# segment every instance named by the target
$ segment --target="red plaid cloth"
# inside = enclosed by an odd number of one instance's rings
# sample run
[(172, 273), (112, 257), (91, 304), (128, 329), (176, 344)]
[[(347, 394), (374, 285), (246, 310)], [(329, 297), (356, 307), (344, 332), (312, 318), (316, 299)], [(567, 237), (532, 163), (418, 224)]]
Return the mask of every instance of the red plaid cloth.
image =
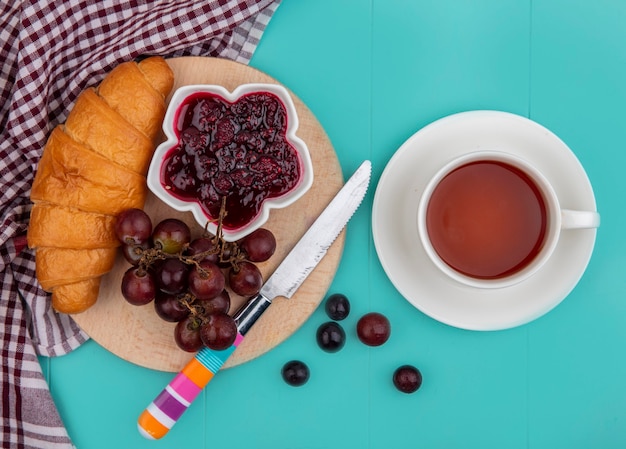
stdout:
[(59, 2), (48, 0), (0, 0), (0, 262), (0, 331), (3, 347), (0, 363), (2, 426), (0, 433), (3, 448), (72, 448), (72, 444), (51, 397), (37, 355), (62, 356), (89, 339), (68, 316), (60, 315), (51, 310), (47, 294), (41, 290), (35, 278), (33, 253), (25, 247), (24, 235), (30, 211), (29, 193), (36, 167), (49, 132), (56, 124), (64, 122), (79, 93), (87, 86), (97, 84), (117, 63), (148, 55), (176, 56), (191, 55), (215, 56), (248, 63), (264, 30), (281, 0), (178, 0), (148, 0), (128, 2), (109, 0), (71, 0)]

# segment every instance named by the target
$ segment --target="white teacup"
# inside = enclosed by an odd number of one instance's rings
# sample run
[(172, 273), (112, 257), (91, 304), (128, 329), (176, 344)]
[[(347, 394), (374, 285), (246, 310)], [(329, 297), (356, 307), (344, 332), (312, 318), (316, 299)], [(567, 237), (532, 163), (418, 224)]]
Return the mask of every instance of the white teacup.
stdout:
[(418, 234), (425, 251), (434, 264), (451, 279), (466, 285), (478, 288), (503, 288), (521, 282), (539, 271), (555, 250), (561, 231), (599, 227), (600, 217), (596, 211), (578, 211), (562, 209), (555, 191), (544, 175), (530, 163), (516, 156), (500, 151), (477, 151), (456, 158), (440, 169), (428, 183), (421, 197), (417, 213)]

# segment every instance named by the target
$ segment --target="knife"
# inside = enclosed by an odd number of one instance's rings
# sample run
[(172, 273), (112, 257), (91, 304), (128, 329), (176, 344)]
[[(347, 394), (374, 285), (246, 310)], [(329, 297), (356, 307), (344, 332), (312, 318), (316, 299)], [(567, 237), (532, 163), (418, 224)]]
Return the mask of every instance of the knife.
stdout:
[(264, 284), (259, 293), (250, 299), (235, 313), (234, 318), (237, 325), (238, 335), (233, 345), (228, 349), (217, 351), (205, 347), (198, 352), (147, 408), (143, 411), (138, 420), (138, 428), (141, 435), (148, 439), (158, 439), (164, 437), (243, 340), (245, 335), (276, 297), (291, 298), (296, 291), (324, 256), (331, 245), (346, 225), (363, 200), (368, 187), (371, 175), (371, 163), (366, 159), (341, 189)]

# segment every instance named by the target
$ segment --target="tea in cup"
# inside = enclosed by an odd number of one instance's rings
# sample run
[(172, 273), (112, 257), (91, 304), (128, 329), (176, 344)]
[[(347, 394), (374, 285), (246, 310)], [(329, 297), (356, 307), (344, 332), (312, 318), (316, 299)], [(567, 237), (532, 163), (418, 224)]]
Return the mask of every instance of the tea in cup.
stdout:
[(550, 257), (558, 244), (560, 233), (575, 229), (599, 227), (600, 215), (594, 211), (578, 211), (562, 209), (555, 191), (544, 175), (530, 163), (516, 156), (501, 151), (477, 151), (454, 159), (437, 172), (427, 185), (420, 200), (417, 215), (418, 232), (425, 251), (434, 264), (449, 277), (463, 284), (479, 288), (503, 288), (519, 283), (538, 271)]

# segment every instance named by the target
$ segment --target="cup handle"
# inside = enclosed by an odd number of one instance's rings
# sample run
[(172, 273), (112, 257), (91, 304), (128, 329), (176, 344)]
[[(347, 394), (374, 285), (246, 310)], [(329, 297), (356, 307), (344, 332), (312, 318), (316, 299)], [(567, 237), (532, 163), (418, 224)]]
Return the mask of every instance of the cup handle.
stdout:
[(561, 213), (562, 220), (561, 229), (590, 229), (599, 227), (600, 223), (600, 216), (598, 212), (590, 211), (580, 211), (563, 209)]

